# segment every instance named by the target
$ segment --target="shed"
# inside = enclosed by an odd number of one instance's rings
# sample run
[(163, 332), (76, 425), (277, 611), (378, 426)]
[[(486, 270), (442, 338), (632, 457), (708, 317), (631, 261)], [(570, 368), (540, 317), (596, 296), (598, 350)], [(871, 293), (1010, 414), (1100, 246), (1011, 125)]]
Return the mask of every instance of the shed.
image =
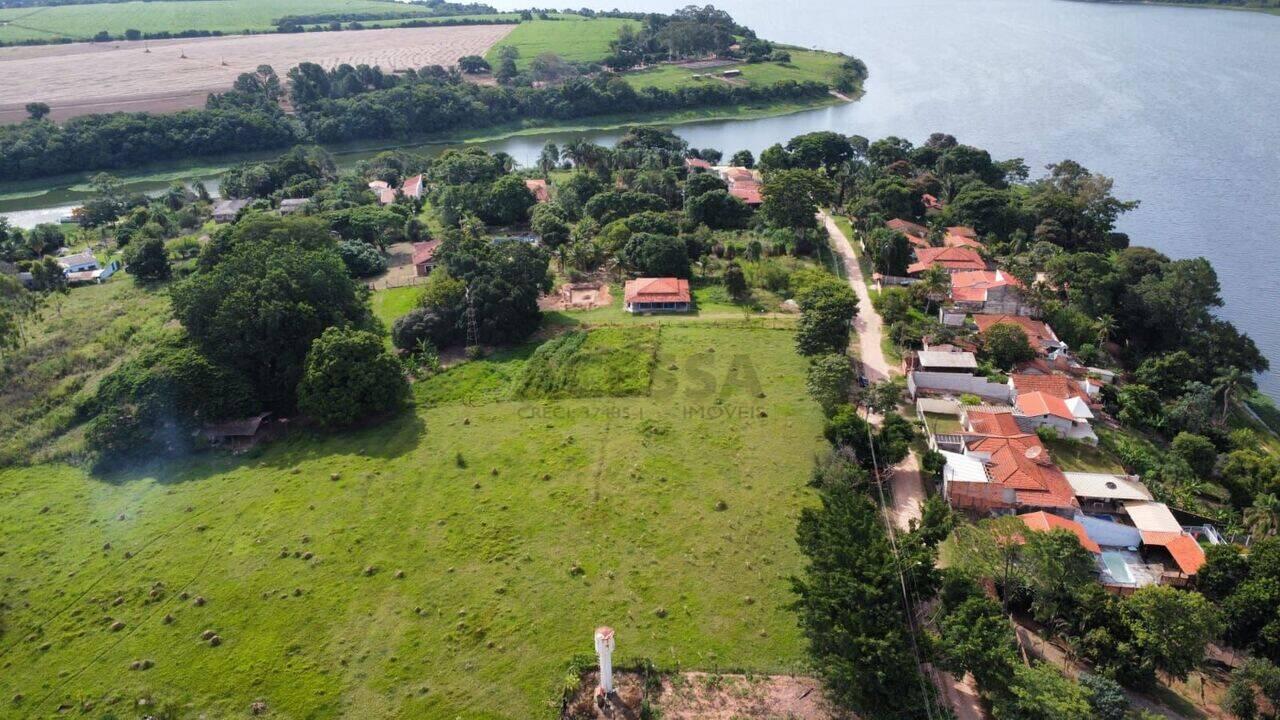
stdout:
[(1144, 540), (1151, 533), (1182, 533), (1182, 527), (1167, 506), (1163, 503), (1148, 501), (1128, 501), (1123, 503), (1124, 507), (1135, 527), (1143, 534)]
[(978, 365), (976, 358), (971, 352), (951, 352), (931, 350), (922, 350), (917, 352), (917, 358), (920, 369), (927, 371), (940, 372), (971, 372), (977, 369)]
[(271, 413), (265, 412), (255, 416), (208, 425), (201, 430), (201, 435), (210, 443), (215, 445), (241, 443), (249, 440), (256, 436), (262, 425)]
[(251, 199), (230, 199), (220, 201), (214, 205), (212, 213), (213, 220), (218, 223), (226, 223), (234, 221), (240, 212), (247, 207), (251, 203)]
[(282, 215), (291, 215), (300, 211), (310, 202), (310, 198), (292, 198), (280, 200), (279, 213)]
[(441, 244), (441, 240), (432, 240), (430, 241), (413, 243), (413, 263), (416, 275), (422, 277), (428, 276), (436, 264), (435, 252)]

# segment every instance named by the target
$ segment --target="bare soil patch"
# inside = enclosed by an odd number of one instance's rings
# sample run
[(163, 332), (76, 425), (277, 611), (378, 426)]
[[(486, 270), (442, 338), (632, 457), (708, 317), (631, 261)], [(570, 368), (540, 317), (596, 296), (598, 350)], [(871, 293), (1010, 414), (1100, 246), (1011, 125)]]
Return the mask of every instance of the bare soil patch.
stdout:
[(612, 298), (608, 282), (587, 282), (585, 283), (569, 283), (562, 285), (557, 293), (546, 295), (539, 299), (539, 307), (545, 311), (570, 310), (588, 310), (596, 308), (610, 306)]
[(718, 674), (694, 672), (663, 676), (659, 687), (647, 691), (642, 677), (635, 673), (615, 673), (616, 696), (602, 707), (593, 700), (598, 679), (597, 672), (584, 674), (581, 690), (568, 702), (563, 720), (626, 720), (639, 717), (640, 704), (646, 699), (663, 720), (832, 720), (849, 717), (834, 711), (824, 699), (817, 679), (803, 676)]
[(0, 122), (11, 123), (25, 119), (25, 102), (48, 102), (55, 120), (96, 112), (129, 111), (168, 112), (202, 106), (208, 93), (228, 89), (240, 73), (253, 71), (258, 65), (269, 64), (282, 76), (292, 67), (307, 60), (329, 68), (343, 63), (377, 65), (386, 73), (437, 64), (451, 66), (463, 55), (480, 55), (510, 32), (514, 24), (430, 28), (393, 28), (374, 30), (293, 34), (275, 34), (133, 42), (117, 42), (0, 48), (0, 77), (6, 78), (0, 89)]

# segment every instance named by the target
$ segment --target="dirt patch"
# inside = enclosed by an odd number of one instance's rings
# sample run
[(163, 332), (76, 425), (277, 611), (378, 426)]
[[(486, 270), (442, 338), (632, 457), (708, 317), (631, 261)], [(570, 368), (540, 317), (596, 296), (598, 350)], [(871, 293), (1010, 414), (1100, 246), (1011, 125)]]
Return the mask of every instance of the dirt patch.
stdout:
[(380, 290), (408, 285), (425, 283), (427, 278), (417, 276), (417, 270), (412, 261), (414, 251), (412, 243), (405, 242), (391, 244), (387, 248), (387, 260), (388, 268), (386, 272), (371, 279), (367, 283), (371, 290)]
[(49, 103), (55, 120), (96, 112), (129, 111), (167, 112), (202, 106), (208, 92), (227, 90), (239, 74), (253, 71), (259, 64), (271, 65), (282, 78), (291, 67), (308, 60), (329, 68), (343, 63), (377, 65), (387, 72), (412, 69), (434, 64), (453, 65), (461, 55), (481, 55), (516, 26), (506, 24), (431, 28), (406, 28), (320, 33), (277, 34), (128, 42), (90, 43), (0, 48), (0, 77), (6, 78), (0, 109), (0, 122), (10, 123), (24, 120), (26, 102), (39, 101)]
[(585, 674), (581, 688), (567, 705), (562, 720), (622, 720), (639, 716), (640, 704), (646, 699), (663, 720), (830, 720), (846, 716), (835, 713), (823, 697), (819, 683), (816, 679), (802, 676), (714, 674), (695, 672), (662, 676), (660, 685), (646, 690), (642, 676), (635, 673), (615, 673), (616, 695), (603, 705), (595, 700), (597, 673)]
[(570, 283), (562, 285), (557, 293), (543, 296), (539, 300), (539, 308), (545, 311), (570, 310), (588, 310), (596, 308), (610, 306), (612, 299), (609, 284), (602, 282), (590, 282), (588, 283)]

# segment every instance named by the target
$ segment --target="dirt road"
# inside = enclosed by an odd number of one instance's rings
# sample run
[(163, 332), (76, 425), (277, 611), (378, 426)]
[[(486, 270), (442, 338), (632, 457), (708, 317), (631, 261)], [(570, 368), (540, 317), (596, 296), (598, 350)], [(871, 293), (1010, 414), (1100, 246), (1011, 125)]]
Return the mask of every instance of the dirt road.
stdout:
[(841, 259), (849, 283), (859, 298), (859, 311), (854, 323), (859, 345), (859, 354), (867, 379), (871, 382), (880, 382), (889, 378), (896, 369), (890, 367), (882, 349), (883, 325), (880, 317), (873, 307), (866, 283), (849, 239), (845, 235), (827, 212), (820, 212), (819, 217), (831, 238), (833, 247)]

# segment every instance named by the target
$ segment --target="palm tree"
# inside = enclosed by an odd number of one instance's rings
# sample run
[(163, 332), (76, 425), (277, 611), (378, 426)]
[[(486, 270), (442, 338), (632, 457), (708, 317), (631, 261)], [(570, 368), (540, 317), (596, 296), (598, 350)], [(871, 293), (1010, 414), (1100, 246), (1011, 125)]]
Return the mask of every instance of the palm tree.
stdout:
[(539, 157), (538, 164), (542, 172), (544, 179), (548, 177), (550, 172), (559, 164), (561, 155), (559, 148), (554, 142), (548, 141), (543, 147)]
[(1251, 388), (1253, 381), (1251, 377), (1236, 367), (1231, 367), (1220, 370), (1218, 376), (1211, 382), (1215, 393), (1221, 394), (1223, 403), (1220, 422), (1225, 422), (1231, 403), (1241, 389)]
[(1100, 347), (1108, 341), (1116, 330), (1116, 320), (1112, 315), (1104, 314), (1097, 318), (1095, 322), (1095, 329), (1097, 337), (1097, 342)]
[(582, 136), (574, 139), (565, 145), (562, 152), (562, 156), (568, 159), (577, 167), (582, 165), (590, 151), (589, 148), (590, 144)]
[(1275, 535), (1280, 528), (1280, 497), (1273, 493), (1262, 493), (1255, 497), (1253, 505), (1244, 511), (1244, 521), (1251, 533), (1267, 537)]

